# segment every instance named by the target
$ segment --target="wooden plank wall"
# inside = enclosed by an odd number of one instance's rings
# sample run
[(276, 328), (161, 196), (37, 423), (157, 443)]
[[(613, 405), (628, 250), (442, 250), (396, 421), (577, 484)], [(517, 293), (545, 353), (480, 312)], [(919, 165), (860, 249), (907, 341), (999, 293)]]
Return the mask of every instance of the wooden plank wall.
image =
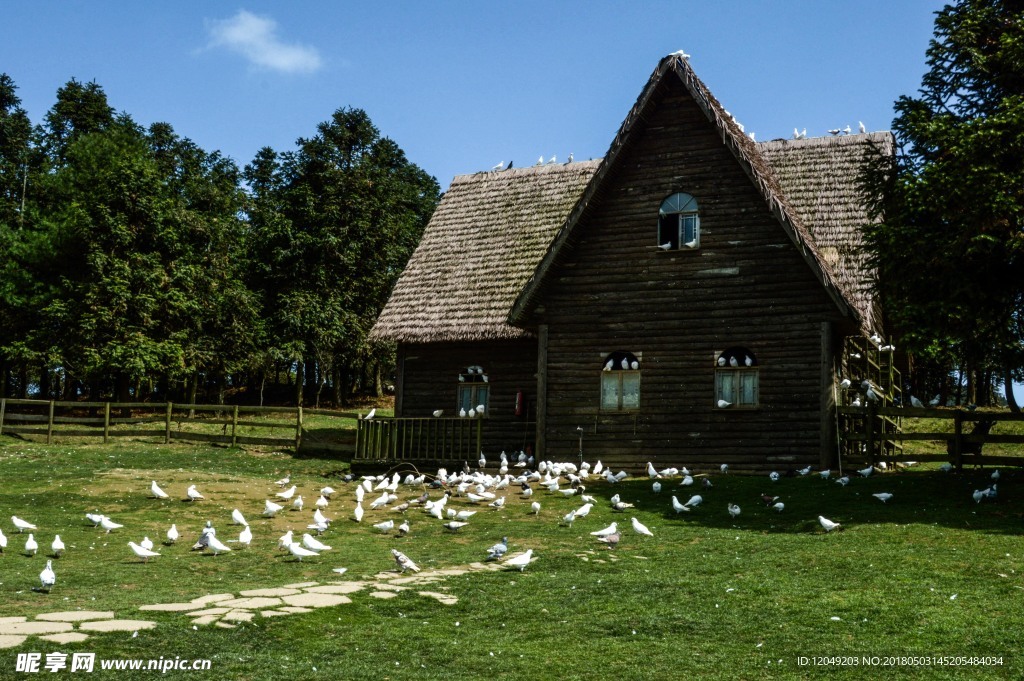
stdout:
[[(843, 318), (719, 136), (679, 84), (670, 79), (657, 95), (662, 101), (626, 150), (577, 228), (575, 244), (553, 272), (534, 321), (548, 324), (548, 403), (545, 459), (577, 459), (579, 425), (584, 427), (584, 458), (636, 469), (650, 459), (657, 466), (673, 464), (713, 467), (724, 461), (738, 468), (773, 471), (819, 463), (822, 416), (821, 383), (822, 323), (833, 323), (836, 334), (852, 332), (850, 320)], [(714, 401), (714, 354), (730, 346), (745, 346), (755, 354), (760, 366), (760, 408), (750, 410), (716, 408)], [(636, 413), (598, 413), (600, 373), (604, 353), (619, 350), (641, 355), (641, 409)], [(662, 201), (673, 192), (690, 192), (700, 203), (701, 249), (663, 252), (657, 248), (658, 209)]]
[[(514, 341), (492, 341), (469, 343), (400, 345), (401, 377), (401, 413), (395, 413), (399, 417), (430, 417), (435, 409), (445, 409), (445, 416), (458, 415), (457, 402), (458, 375), (472, 365), (482, 366), (489, 377), (490, 403), (483, 430), (483, 449), (488, 456), (495, 456), (502, 450), (510, 452), (533, 445), (535, 437), (535, 412), (532, 408), (536, 398), (537, 340), (533, 338)], [(528, 410), (523, 417), (514, 415), (515, 397), (517, 390), (523, 390)]]

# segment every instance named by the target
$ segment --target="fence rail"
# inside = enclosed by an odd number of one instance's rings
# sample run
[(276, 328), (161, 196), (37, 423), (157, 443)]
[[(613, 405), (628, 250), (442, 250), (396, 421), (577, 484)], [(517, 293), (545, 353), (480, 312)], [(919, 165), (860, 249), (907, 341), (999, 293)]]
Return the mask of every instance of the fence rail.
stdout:
[[(45, 435), (47, 445), (56, 437), (100, 437), (105, 444), (112, 438), (135, 437), (161, 438), (166, 445), (174, 440), (212, 442), (233, 446), (249, 444), (292, 447), (299, 448), (302, 442), (302, 407), (273, 407), (171, 403), (122, 403), (16, 399), (2, 398), (0, 402), (0, 434)], [(221, 433), (199, 432), (183, 429), (185, 423), (221, 426)], [(283, 415), (279, 420), (263, 420), (239, 419), (240, 415)], [(271, 433), (257, 436), (239, 432), (240, 427), (267, 429)], [(280, 429), (288, 432), (287, 436), (273, 434)], [(352, 417), (357, 415), (332, 412), (337, 415)], [(213, 415), (197, 417), (196, 412)], [(126, 428), (122, 426), (150, 426)], [(62, 427), (67, 425), (84, 427)]]
[[(1024, 434), (991, 433), (992, 427), (1001, 422), (1024, 422), (1024, 414), (949, 409), (879, 406), (869, 404), (863, 407), (843, 406), (838, 408), (841, 450), (847, 459), (872, 464), (882, 461), (893, 463), (911, 461), (948, 461), (959, 469), (965, 465), (986, 466), (1024, 466), (1024, 447), (1020, 448), (1020, 455), (1003, 455), (983, 454), (985, 444), (1024, 444)], [(905, 442), (943, 442), (946, 452), (938, 454), (905, 452)], [(921, 431), (915, 428), (909, 433), (906, 426), (915, 419), (930, 419), (950, 422), (949, 430)], [(886, 432), (877, 427), (880, 422), (900, 424), (898, 432)], [(862, 452), (859, 458), (855, 452)]]
[(483, 424), (485, 419), (473, 418), (378, 418), (372, 419), (360, 419), (357, 423), (355, 455), (355, 461), (453, 461), (476, 460), (481, 450)]

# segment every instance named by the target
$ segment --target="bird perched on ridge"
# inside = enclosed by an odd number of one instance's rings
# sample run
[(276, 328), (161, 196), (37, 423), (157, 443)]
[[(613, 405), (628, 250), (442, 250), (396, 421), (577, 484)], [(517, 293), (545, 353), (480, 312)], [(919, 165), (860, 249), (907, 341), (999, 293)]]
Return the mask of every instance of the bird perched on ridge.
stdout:
[(409, 558), (403, 553), (395, 549), (391, 549), (391, 552), (402, 574), (408, 570), (418, 573), (421, 569)]
[(151, 484), (150, 490), (152, 494), (155, 498), (161, 499), (165, 499), (169, 498), (169, 495), (161, 489), (154, 479)]
[(135, 543), (129, 540), (128, 544), (136, 556), (142, 558), (144, 563), (148, 562), (148, 558), (159, 556), (159, 553)]
[(367, 414), (364, 418), (364, 420), (370, 420), (374, 418), (376, 412), (376, 408), (372, 408)]

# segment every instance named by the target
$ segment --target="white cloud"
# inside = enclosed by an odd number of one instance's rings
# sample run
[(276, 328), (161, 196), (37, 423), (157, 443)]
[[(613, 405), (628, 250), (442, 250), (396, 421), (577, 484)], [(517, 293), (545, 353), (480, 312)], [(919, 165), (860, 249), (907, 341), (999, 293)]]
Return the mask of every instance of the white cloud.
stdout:
[(256, 15), (244, 10), (240, 10), (236, 15), (228, 19), (207, 21), (207, 28), (210, 38), (209, 47), (222, 47), (241, 55), (255, 66), (287, 73), (312, 73), (323, 65), (317, 49), (297, 44), (285, 44), (277, 34), (277, 23), (270, 17)]

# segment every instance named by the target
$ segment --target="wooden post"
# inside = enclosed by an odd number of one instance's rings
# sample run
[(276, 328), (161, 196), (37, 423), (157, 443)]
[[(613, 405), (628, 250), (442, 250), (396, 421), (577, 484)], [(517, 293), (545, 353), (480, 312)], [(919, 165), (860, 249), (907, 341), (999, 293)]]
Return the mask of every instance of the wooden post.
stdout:
[[(538, 461), (544, 455), (546, 444), (547, 383), (548, 345), (548, 324), (539, 324), (538, 329), (538, 351), (536, 397), (535, 449), (534, 453)], [(525, 416), (528, 420), (528, 411)]]
[(0, 435), (2, 435), (3, 430), (3, 426), (6, 404), (6, 398), (0, 398)]
[(954, 429), (953, 450), (953, 464), (958, 472), (962, 470), (963, 460), (962, 461), (963, 443), (962, 439), (963, 435), (963, 412), (959, 409), (954, 410)]
[(875, 443), (876, 409), (873, 402), (868, 399), (866, 410), (866, 420), (865, 427), (866, 439), (865, 443), (867, 455), (868, 464), (873, 466), (875, 462), (874, 449), (875, 451)]
[(295, 450), (297, 454), (301, 445), (301, 440), (303, 417), (303, 413), (301, 403), (297, 408), (296, 432), (295, 439)]
[(361, 422), (357, 418), (356, 429), (356, 437), (354, 458), (359, 459), (363, 457), (362, 449), (365, 445), (364, 438), (365, 432), (364, 434)]
[(51, 399), (49, 402), (49, 408), (47, 428), (47, 437), (46, 442), (49, 446), (50, 443), (51, 445), (54, 416), (54, 403), (55, 401)]
[(236, 431), (237, 427), (238, 417), (239, 410), (238, 405), (234, 405), (233, 412), (231, 428), (231, 442), (230, 446), (233, 448), (236, 447)]
[(834, 352), (832, 328), (830, 322), (822, 322), (820, 328), (820, 376), (819, 380), (820, 400), (820, 419), (819, 466), (824, 469), (830, 468), (832, 454), (835, 450), (834, 441), (836, 437), (836, 425), (835, 378), (833, 370), (833, 356)]
[(171, 427), (173, 403), (169, 401), (166, 404), (165, 436), (165, 444), (170, 444), (171, 438)]
[(482, 429), (483, 431), (482, 419), (478, 418), (476, 421), (476, 448), (474, 452), (475, 456), (479, 456), (482, 452)]
[(107, 445), (109, 437), (110, 417), (110, 403), (105, 401), (104, 406), (104, 414), (103, 437), (103, 443)]

